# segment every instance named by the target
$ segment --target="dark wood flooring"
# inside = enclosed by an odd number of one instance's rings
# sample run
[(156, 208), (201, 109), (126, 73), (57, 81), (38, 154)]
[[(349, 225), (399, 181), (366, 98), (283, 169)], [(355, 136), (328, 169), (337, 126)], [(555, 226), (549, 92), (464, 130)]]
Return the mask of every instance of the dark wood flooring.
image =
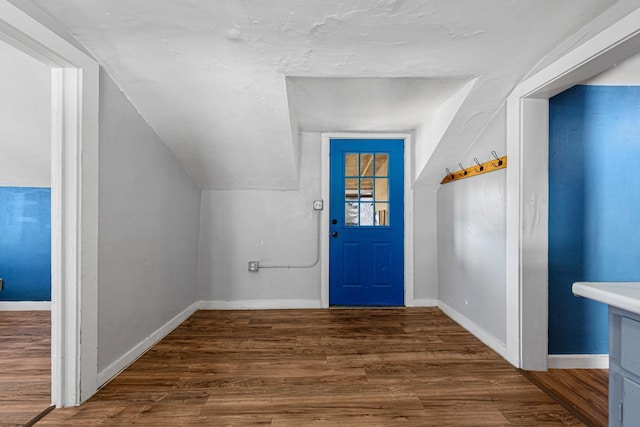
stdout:
[(326, 425), (489, 426), (530, 426), (583, 425), (580, 421), (501, 358), (436, 308), (412, 308), (408, 309), (364, 309), (233, 311), (199, 311), (80, 407), (56, 409), (39, 422), (38, 426), (138, 425), (143, 426), (261, 425), (282, 426)]
[(50, 344), (50, 311), (0, 311), (0, 426), (22, 426), (50, 406), (50, 359), (51, 355)]
[(525, 376), (565, 406), (587, 425), (597, 427), (606, 427), (608, 423), (608, 370), (577, 369), (573, 370), (561, 369), (551, 369), (546, 372), (522, 372)]

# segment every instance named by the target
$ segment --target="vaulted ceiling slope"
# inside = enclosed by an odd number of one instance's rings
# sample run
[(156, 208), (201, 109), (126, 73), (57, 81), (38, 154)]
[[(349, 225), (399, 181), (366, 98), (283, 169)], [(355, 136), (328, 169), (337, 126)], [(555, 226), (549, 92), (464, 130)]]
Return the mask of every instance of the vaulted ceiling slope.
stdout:
[[(34, 0), (37, 4), (64, 24), (98, 59), (146, 119), (203, 189), (294, 189), (297, 185), (298, 130), (308, 126), (326, 131), (391, 129), (418, 125), (414, 123), (389, 123), (383, 127), (362, 119), (361, 113), (346, 118), (340, 105), (333, 114), (324, 110), (331, 99), (315, 105), (318, 89), (332, 86), (326, 79), (335, 78), (356, 97), (363, 79), (430, 79), (420, 90), (440, 82), (444, 88), (433, 87), (433, 106), (424, 100), (418, 103), (425, 111), (422, 126), (428, 126), (439, 117), (431, 116), (446, 93), (458, 83), (474, 78), (475, 84), (445, 127), (439, 141), (418, 142), (429, 146), (420, 179), (434, 179), (441, 162), (461, 154), (493, 116), (514, 86), (548, 51), (617, 1), (595, 0), (317, 0), (309, 1), (289, 0)], [(300, 123), (290, 104), (312, 106), (301, 113), (323, 115), (322, 119)], [(391, 116), (398, 99), (381, 103), (377, 117)], [(287, 99), (287, 76), (300, 79), (289, 83), (298, 83), (295, 100)], [(390, 87), (397, 83), (378, 83), (378, 87)], [(348, 111), (360, 108), (355, 100)]]

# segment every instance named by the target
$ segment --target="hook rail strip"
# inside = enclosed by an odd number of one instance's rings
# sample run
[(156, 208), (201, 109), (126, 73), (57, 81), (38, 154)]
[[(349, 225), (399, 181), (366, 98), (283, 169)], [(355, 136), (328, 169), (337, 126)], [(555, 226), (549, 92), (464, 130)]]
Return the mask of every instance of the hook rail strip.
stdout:
[(477, 158), (473, 158), (476, 165), (467, 167), (465, 170), (460, 163), (461, 170), (454, 172), (450, 172), (447, 168), (447, 175), (442, 179), (441, 184), (444, 184), (458, 180), (502, 169), (507, 167), (507, 156), (500, 157), (500, 158), (494, 155), (494, 159), (488, 161), (480, 164), (477, 160)]

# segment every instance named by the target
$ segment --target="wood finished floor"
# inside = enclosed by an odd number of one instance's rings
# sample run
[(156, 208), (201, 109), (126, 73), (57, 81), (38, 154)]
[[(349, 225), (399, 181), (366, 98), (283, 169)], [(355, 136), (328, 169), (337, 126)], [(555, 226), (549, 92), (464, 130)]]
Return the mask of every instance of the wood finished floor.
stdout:
[(0, 426), (22, 426), (50, 406), (50, 359), (51, 355), (50, 346), (50, 311), (30, 311), (26, 312), (6, 311), (0, 311)]
[(559, 369), (551, 369), (546, 372), (523, 372), (527, 377), (544, 390), (562, 402), (577, 414), (578, 418), (584, 421), (587, 425), (597, 427), (606, 427), (608, 423), (608, 370), (577, 369), (573, 370)]
[(525, 378), (515, 369), (437, 309), (356, 309), (257, 311), (199, 311), (79, 408), (56, 409), (39, 422), (38, 426), (134, 425), (142, 426), (240, 425), (302, 426), (306, 425), (333, 426), (343, 425), (480, 426), (524, 425), (528, 426), (581, 425), (568, 411)]

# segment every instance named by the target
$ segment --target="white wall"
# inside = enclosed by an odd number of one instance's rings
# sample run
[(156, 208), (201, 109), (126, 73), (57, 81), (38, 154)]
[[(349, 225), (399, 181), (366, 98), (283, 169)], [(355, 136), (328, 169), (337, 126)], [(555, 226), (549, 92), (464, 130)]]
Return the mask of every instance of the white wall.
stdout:
[(0, 40), (0, 186), (50, 187), (50, 153), (51, 149), (50, 128), (51, 107), (50, 96), (50, 68)]
[[(301, 151), (299, 189), (295, 191), (209, 190), (202, 191), (199, 263), (199, 300), (213, 301), (206, 306), (213, 308), (221, 307), (228, 308), (247, 307), (251, 308), (276, 307), (318, 307), (321, 303), (321, 265), (306, 269), (262, 269), (257, 273), (247, 272), (247, 261), (258, 260), (263, 264), (309, 264), (316, 258), (318, 214), (311, 209), (313, 200), (322, 198), (321, 187), (321, 163), (322, 139), (320, 133), (302, 132), (301, 137)], [(416, 221), (415, 238), (414, 296), (416, 305), (434, 305), (437, 297), (436, 192), (431, 189), (420, 194), (414, 201)]]
[(478, 79), (474, 79), (469, 81), (438, 107), (433, 112), (430, 116), (426, 118), (426, 121), (415, 129), (413, 161), (413, 176), (415, 181), (419, 180), (421, 174), (440, 143), (443, 137), (476, 83)]
[(98, 324), (98, 372), (102, 371), (197, 300), (197, 263), (200, 191), (173, 155), (142, 118), (118, 87), (105, 72), (101, 71), (100, 82), (99, 213)]
[(320, 304), (320, 264), (308, 269), (262, 269), (257, 273), (247, 272), (248, 260), (257, 260), (266, 264), (310, 264), (315, 260), (317, 247), (317, 228), (318, 214), (312, 208), (313, 199), (321, 199), (321, 136), (317, 133), (302, 133), (299, 185), (297, 191), (213, 190), (202, 191), (202, 201), (198, 283), (199, 281), (199, 300), (237, 303), (251, 301), (280, 300), (294, 300), (293, 306)]
[(584, 85), (617, 85), (640, 86), (640, 54), (631, 57), (594, 77), (582, 83)]
[(437, 235), (438, 231), (437, 214), (437, 191), (431, 186), (421, 186), (417, 185), (414, 190), (414, 296), (416, 305), (435, 305), (438, 297), (438, 254)]
[[(438, 232), (438, 297), (440, 301), (459, 313), (502, 344), (506, 344), (506, 173), (503, 169), (497, 171), (442, 185), (438, 191), (437, 204)], [(477, 156), (481, 163), (489, 160), (491, 151), (496, 150), (499, 156), (504, 156), (506, 148), (506, 121), (504, 106), (460, 161), (467, 167), (473, 165), (473, 158)], [(457, 170), (458, 161), (452, 160), (451, 171)]]

